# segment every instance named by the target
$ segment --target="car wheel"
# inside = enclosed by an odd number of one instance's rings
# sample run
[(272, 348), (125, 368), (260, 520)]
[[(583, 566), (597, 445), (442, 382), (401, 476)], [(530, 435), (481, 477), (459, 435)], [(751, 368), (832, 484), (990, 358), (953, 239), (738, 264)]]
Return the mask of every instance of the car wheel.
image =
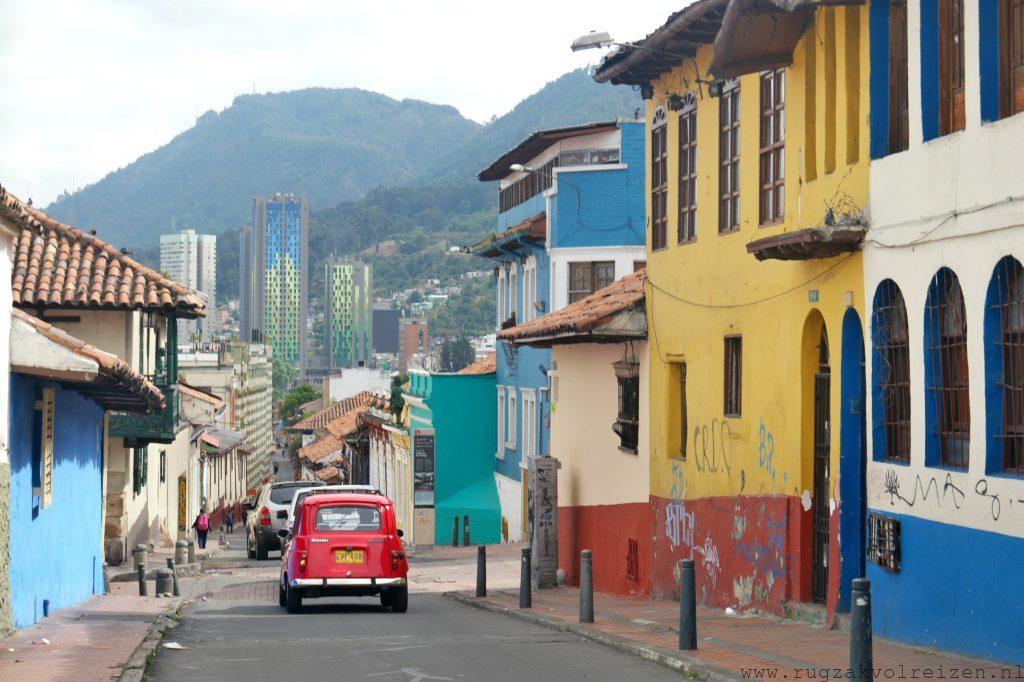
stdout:
[(287, 595), (286, 590), (284, 586), (284, 582), (282, 580), (279, 584), (279, 606), (283, 608), (287, 606)]
[(246, 545), (247, 557), (251, 560), (256, 558), (256, 552), (253, 546), (251, 539), (247, 533), (247, 543)]
[(286, 591), (285, 606), (287, 613), (292, 614), (300, 613), (302, 609), (302, 596), (301, 591), (297, 588), (289, 587)]
[(393, 591), (390, 598), (392, 611), (396, 613), (405, 613), (408, 608), (408, 587), (402, 587)]
[(382, 607), (386, 608), (392, 606), (392, 591), (384, 589), (380, 593), (380, 599)]
[(268, 559), (268, 551), (266, 547), (257, 536), (255, 544), (255, 558), (260, 561)]

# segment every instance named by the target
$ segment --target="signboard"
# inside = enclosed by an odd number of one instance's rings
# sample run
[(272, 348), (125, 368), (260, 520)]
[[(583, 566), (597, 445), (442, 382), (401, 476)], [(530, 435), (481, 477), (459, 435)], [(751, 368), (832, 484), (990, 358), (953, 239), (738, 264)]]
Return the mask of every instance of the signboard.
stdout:
[(559, 460), (545, 455), (544, 457), (530, 457), (528, 480), (528, 529), (531, 548), (531, 559), (532, 581), (539, 588), (555, 587), (557, 583), (557, 560), (558, 552), (557, 529), (557, 471), (560, 467)]
[(187, 484), (186, 477), (184, 474), (179, 476), (178, 481), (178, 530), (181, 532), (186, 532), (188, 528), (187, 495)]
[(413, 437), (414, 483), (414, 507), (434, 507), (435, 479), (435, 433), (433, 429), (415, 429)]

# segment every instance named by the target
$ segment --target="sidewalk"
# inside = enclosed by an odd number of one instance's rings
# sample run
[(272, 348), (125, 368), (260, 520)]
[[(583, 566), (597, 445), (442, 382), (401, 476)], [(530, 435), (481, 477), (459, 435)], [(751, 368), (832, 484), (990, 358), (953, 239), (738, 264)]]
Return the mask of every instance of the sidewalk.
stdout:
[[(640, 656), (696, 677), (715, 680), (752, 678), (775, 679), (821, 678), (827, 668), (834, 677), (841, 671), (844, 677), (849, 664), (849, 633), (760, 616), (726, 615), (723, 611), (698, 608), (698, 651), (678, 652), (678, 603), (664, 600), (643, 600), (595, 593), (595, 624), (579, 625), (579, 589), (566, 587), (532, 591), (533, 609), (518, 609), (518, 589), (496, 589), (489, 586), (488, 598), (476, 599), (470, 591), (447, 593), (451, 597), (466, 604), (538, 623), (562, 631), (568, 630), (608, 646)], [(913, 668), (921, 669), (916, 677), (951, 677), (954, 669), (969, 669), (973, 678), (1024, 680), (1024, 669), (876, 639), (873, 646), (874, 666), (880, 679), (911, 677)]]

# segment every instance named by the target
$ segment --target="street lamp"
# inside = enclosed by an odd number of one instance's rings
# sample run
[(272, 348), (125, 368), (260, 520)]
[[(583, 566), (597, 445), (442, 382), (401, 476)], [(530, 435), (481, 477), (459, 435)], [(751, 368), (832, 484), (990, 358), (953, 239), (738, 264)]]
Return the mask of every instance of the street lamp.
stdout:
[(581, 203), (580, 188), (576, 185), (568, 181), (556, 178), (554, 175), (527, 165), (516, 163), (509, 166), (509, 170), (513, 172), (517, 172), (535, 174), (543, 176), (573, 188), (576, 194), (577, 213), (580, 212)]
[(715, 82), (701, 78), (697, 63), (692, 55), (679, 54), (653, 49), (637, 44), (621, 43), (613, 40), (608, 32), (604, 31), (598, 32), (592, 31), (576, 38), (571, 45), (571, 50), (575, 52), (592, 49), (598, 49), (613, 46), (623, 49), (644, 51), (654, 55), (671, 57), (690, 62), (695, 75), (695, 81), (699, 84), (707, 84), (712, 87)]

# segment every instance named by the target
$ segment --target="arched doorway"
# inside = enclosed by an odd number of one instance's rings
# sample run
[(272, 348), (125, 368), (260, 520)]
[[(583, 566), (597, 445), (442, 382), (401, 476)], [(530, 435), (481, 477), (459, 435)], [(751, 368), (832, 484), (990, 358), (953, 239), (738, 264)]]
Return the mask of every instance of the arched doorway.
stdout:
[(827, 600), (828, 582), (830, 473), (831, 405), (830, 397), (831, 376), (829, 346), (826, 328), (823, 322), (820, 326), (817, 348), (818, 359), (813, 381), (813, 458), (811, 515), (812, 519), (811, 574), (811, 595), (813, 601), (823, 603)]
[(855, 309), (850, 307), (843, 317), (840, 380), (840, 445), (839, 472), (840, 526), (839, 530), (841, 561), (839, 586), (838, 611), (849, 612), (851, 583), (854, 578), (863, 577), (865, 569), (866, 468), (865, 437), (865, 383), (864, 340), (861, 320)]

